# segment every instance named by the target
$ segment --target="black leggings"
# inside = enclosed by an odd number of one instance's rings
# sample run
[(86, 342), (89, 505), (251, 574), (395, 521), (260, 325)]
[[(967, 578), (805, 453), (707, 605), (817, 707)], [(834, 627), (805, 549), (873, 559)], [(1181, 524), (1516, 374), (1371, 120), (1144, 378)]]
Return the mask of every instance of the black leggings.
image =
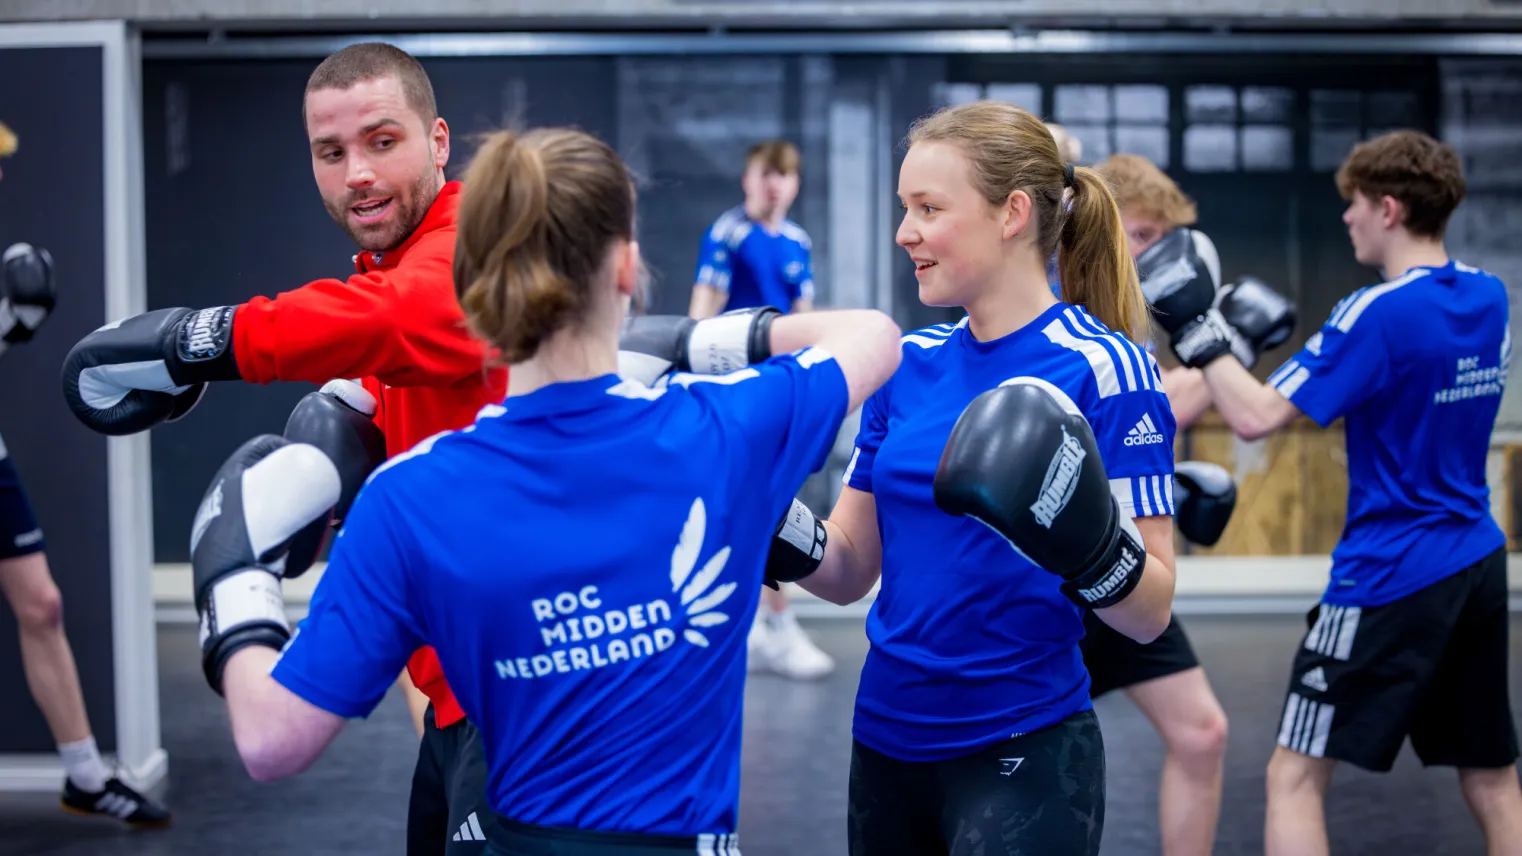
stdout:
[(571, 829), (539, 827), (498, 818), (493, 829), (488, 833), (489, 841), (484, 856), (739, 856), (738, 839), (734, 834), (691, 836), (676, 836), (580, 831)]
[(854, 742), (850, 773), (848, 828), (850, 856), (1086, 856), (1099, 853), (1105, 808), (1103, 736), (1093, 710), (1080, 712), (1053, 726), (995, 744), (970, 755), (943, 761), (918, 763), (898, 760)]

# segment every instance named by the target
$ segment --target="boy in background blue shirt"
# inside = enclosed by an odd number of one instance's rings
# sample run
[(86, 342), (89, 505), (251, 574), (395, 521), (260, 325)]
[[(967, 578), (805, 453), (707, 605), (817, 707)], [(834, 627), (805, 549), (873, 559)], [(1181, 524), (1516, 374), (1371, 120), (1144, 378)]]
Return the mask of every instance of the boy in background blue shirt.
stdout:
[[(1507, 687), (1508, 624), (1505, 537), (1490, 514), (1485, 464), (1511, 357), (1507, 288), (1495, 276), (1449, 258), (1443, 240), (1445, 225), (1466, 192), (1460, 159), (1452, 148), (1418, 132), (1400, 130), (1356, 146), (1336, 176), (1348, 207), (1343, 215), (1358, 262), (1380, 269), (1386, 280), (1345, 297), (1305, 347), (1262, 384), (1220, 349), (1191, 363), (1202, 368), (1215, 405), (1239, 437), (1264, 437), (1304, 414), (1323, 427), (1344, 420), (1350, 495), (1344, 532), (1333, 554), (1330, 583), (1297, 655), (1267, 782), (1266, 852), (1270, 855), (1327, 853), (1324, 799), (1337, 760), (1378, 772), (1390, 769), (1407, 735), (1424, 765), (1456, 766), (1465, 799), (1482, 826), (1492, 853), (1522, 853), (1522, 794), (1514, 765), (1519, 752)], [(1220, 312), (1230, 322), (1234, 309), (1223, 301)]]
[[(704, 235), (688, 314), (697, 320), (728, 311), (769, 306), (793, 313), (812, 310), (815, 296), (811, 258), (811, 241), (805, 230), (786, 216), (799, 191), (801, 158), (797, 147), (785, 140), (768, 140), (753, 145), (747, 153), (742, 181), (745, 203), (723, 212)], [(798, 622), (783, 591), (767, 589), (748, 641), (750, 667), (795, 679), (816, 679), (833, 672), (834, 660), (812, 642)]]

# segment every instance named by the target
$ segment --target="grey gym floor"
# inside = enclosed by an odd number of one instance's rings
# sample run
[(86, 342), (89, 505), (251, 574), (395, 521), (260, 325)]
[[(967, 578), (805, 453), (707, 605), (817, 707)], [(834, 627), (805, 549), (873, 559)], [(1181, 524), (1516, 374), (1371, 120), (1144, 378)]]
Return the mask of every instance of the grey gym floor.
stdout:
[[(416, 743), (402, 700), (393, 692), (369, 721), (351, 724), (313, 769), (290, 781), (262, 785), (248, 780), (235, 755), (219, 699), (204, 685), (196, 657), (193, 626), (161, 626), (159, 646), (164, 740), (172, 771), (163, 793), (175, 811), (174, 828), (160, 832), (127, 833), (108, 821), (65, 817), (51, 796), (0, 795), (0, 853), (69, 856), (159, 856), (163, 854), (402, 854), (405, 805)], [(852, 700), (866, 644), (860, 621), (820, 621), (809, 625), (819, 643), (839, 660), (841, 668), (824, 682), (802, 685), (767, 676), (753, 677), (748, 689), (740, 837), (746, 856), (807, 856), (844, 853), (844, 816)], [(1262, 771), (1272, 746), (1290, 656), (1305, 625), (1294, 616), (1197, 616), (1184, 619), (1232, 723), (1217, 854), (1262, 854)], [(1485, 849), (1449, 770), (1424, 771), (1408, 749), (1391, 774), (1376, 776), (1345, 768), (1335, 778), (1328, 808), (1334, 854), (1380, 853), (1475, 854)], [(1149, 725), (1123, 695), (1114, 694), (1098, 704), (1110, 758), (1105, 854), (1158, 854), (1155, 796), (1162, 746)], [(1516, 618), (1512, 635), (1512, 663), (1522, 659), (1522, 618)], [(1513, 669), (1512, 699), (1522, 703), (1522, 677)]]

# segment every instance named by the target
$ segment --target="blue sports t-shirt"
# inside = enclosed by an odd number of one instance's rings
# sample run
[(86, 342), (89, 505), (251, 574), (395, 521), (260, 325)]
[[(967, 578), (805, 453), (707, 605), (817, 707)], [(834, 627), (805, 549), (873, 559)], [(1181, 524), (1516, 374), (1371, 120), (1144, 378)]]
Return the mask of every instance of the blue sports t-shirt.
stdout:
[(964, 321), (921, 329), (903, 337), (901, 365), (893, 377), (866, 402), (845, 485), (874, 495), (883, 554), (881, 585), (865, 625), (871, 645), (861, 676), (854, 722), (854, 737), (870, 748), (905, 761), (936, 761), (963, 755), (1014, 735), (1046, 727), (1090, 706), (1089, 681), (1078, 645), (1084, 633), (1081, 610), (1060, 592), (1061, 578), (1030, 563), (996, 532), (972, 518), (949, 515), (935, 506), (932, 484), (943, 449), (960, 414), (976, 396), (1013, 377), (1035, 376), (1066, 392), (1089, 421), (1121, 511), (1134, 517), (1171, 515), (1174, 423), (1156, 362), (1139, 346), (1112, 332), (1081, 308), (1059, 302), (1025, 327), (993, 342), (976, 341)]
[(1509, 301), (1504, 283), (1492, 275), (1455, 261), (1441, 267), (1415, 267), (1395, 280), (1355, 291), (1336, 306), (1325, 325), (1268, 381), (1293, 404), (1323, 427), (1345, 417), (1349, 493), (1345, 528), (1335, 551), (1325, 603), (1341, 606), (1375, 606), (1392, 602), (1461, 570), (1501, 547), (1506, 539), (1490, 513), (1485, 464), (1510, 362)]
[(431, 437), (375, 472), (351, 510), (305, 619), (274, 669), (275, 679), (308, 702), (342, 717), (368, 716), (416, 649), (432, 644), (468, 719), (481, 730), (489, 768), (488, 797), (496, 812), (522, 823), (587, 830), (677, 835), (726, 835), (736, 832), (746, 645), (774, 529), (807, 476), (823, 465), (849, 404), (845, 378), (834, 359), (816, 347), (713, 379), (680, 376), (670, 388), (653, 389), (612, 376), (548, 386), (483, 409), (472, 427)]
[(776, 235), (752, 220), (741, 206), (727, 211), (716, 220), (703, 239), (695, 284), (712, 287), (729, 295), (724, 311), (770, 305), (786, 313), (798, 299), (814, 300), (815, 292), (810, 256), (811, 242), (806, 232), (792, 220), (785, 220)]

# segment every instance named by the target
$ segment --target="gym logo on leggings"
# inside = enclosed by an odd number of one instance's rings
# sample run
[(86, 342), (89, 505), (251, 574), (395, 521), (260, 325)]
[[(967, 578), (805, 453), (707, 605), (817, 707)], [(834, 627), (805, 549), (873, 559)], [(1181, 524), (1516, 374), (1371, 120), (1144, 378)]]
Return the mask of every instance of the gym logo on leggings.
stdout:
[[(623, 607), (607, 608), (597, 585), (589, 585), (530, 602), (546, 651), (530, 655), (494, 660), (499, 678), (535, 679), (587, 669), (601, 668), (628, 660), (652, 656), (668, 650), (676, 640), (678, 628), (683, 639), (695, 647), (708, 648), (711, 642), (704, 631), (730, 621), (727, 614), (718, 610), (737, 588), (737, 582), (715, 585), (727, 564), (731, 548), (724, 546), (698, 567), (706, 530), (706, 508), (700, 498), (693, 502), (672, 554), (670, 572), (671, 594)], [(678, 610), (683, 618), (672, 618)]]

